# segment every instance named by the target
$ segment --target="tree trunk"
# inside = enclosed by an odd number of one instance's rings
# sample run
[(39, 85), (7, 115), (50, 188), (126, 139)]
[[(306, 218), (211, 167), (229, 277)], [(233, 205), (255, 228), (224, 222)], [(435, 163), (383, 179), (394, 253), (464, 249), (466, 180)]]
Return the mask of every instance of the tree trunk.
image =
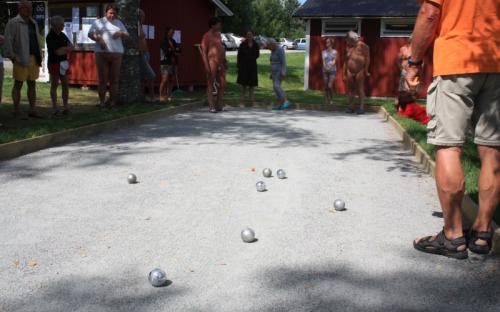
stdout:
[(129, 38), (123, 40), (125, 51), (122, 63), (120, 76), (118, 100), (120, 104), (128, 104), (137, 102), (143, 99), (142, 84), (140, 77), (140, 55), (137, 48), (138, 38), (138, 17), (137, 10), (140, 4), (140, 0), (115, 0), (116, 4), (118, 7), (120, 19), (129, 33)]

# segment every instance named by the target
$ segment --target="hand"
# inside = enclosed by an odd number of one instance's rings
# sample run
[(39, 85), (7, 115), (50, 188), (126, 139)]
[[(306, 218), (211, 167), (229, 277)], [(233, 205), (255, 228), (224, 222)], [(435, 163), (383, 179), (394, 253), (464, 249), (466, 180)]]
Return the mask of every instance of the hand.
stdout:
[(99, 42), (100, 46), (103, 50), (107, 50), (107, 45), (103, 39), (101, 37), (98, 42)]
[(365, 71), (365, 77), (369, 77), (372, 75), (367, 71)]
[(73, 48), (73, 47), (69, 42), (66, 48), (68, 53), (71, 52), (72, 52)]
[(417, 89), (420, 84), (420, 73), (421, 67), (419, 66), (409, 66), (406, 72), (405, 83), (406, 88), (409, 93), (415, 93)]
[(122, 36), (122, 32), (120, 31), (116, 31), (118, 32), (115, 32), (112, 36), (113, 39), (117, 39), (121, 37)]

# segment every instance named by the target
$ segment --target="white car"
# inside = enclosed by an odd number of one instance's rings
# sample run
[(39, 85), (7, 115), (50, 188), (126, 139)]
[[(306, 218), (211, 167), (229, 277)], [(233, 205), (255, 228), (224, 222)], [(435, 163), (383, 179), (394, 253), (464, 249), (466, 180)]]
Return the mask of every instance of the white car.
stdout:
[(306, 50), (306, 38), (301, 38), (294, 41), (297, 43), (297, 50)]
[(225, 34), (227, 35), (234, 39), (234, 41), (236, 44), (238, 48), (239, 48), (239, 47), (241, 43), (242, 42), (243, 42), (245, 38), (241, 37), (238, 36), (233, 34), (234, 33), (229, 33)]
[(293, 41), (286, 38), (280, 38), (279, 44), (284, 48), (282, 49), (288, 50), (286, 49), (293, 50), (297, 49), (297, 44)]

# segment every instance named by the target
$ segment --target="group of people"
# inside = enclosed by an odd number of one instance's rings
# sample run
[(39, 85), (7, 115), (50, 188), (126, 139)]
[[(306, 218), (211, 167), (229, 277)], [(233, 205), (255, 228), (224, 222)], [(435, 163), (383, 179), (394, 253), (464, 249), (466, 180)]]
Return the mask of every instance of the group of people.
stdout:
[[(22, 0), (19, 4), (19, 14), (8, 22), (5, 29), (5, 36), (0, 36), (0, 44), (3, 48), (5, 57), (10, 59), (13, 64), (13, 79), (12, 98), (14, 106), (14, 118), (43, 118), (37, 111), (36, 102), (36, 81), (39, 77), (39, 72), (42, 65), (42, 56), (38, 24), (32, 19), (32, 1)], [(99, 108), (115, 109), (117, 105), (120, 73), (122, 60), (125, 48), (122, 40), (130, 36), (124, 24), (117, 18), (117, 7), (113, 4), (107, 4), (105, 8), (105, 16), (95, 21), (89, 30), (88, 34), (89, 38), (96, 42), (94, 49), (99, 82), (98, 84)], [(60, 16), (52, 16), (50, 20), (50, 30), (46, 38), (47, 50), (47, 66), (50, 79), (50, 93), (53, 109), (53, 116), (69, 115), (70, 111), (69, 102), (69, 84), (68, 77), (70, 73), (69, 55), (74, 49), (72, 42), (64, 32), (64, 18)], [(177, 57), (180, 52), (180, 48), (173, 38), (174, 29), (167, 27), (165, 31), (165, 37), (161, 45), (161, 74), (160, 99), (168, 102), (171, 98), (176, 71)], [(141, 27), (137, 46), (141, 56), (141, 77), (149, 91), (151, 100), (155, 100), (154, 83), (156, 75), (150, 64), (150, 56), (145, 34)], [(25, 82), (27, 86), (27, 94), (30, 108), (26, 116), (21, 111), (21, 89)], [(0, 104), (2, 99), (3, 81), (3, 59), (0, 54)], [(60, 84), (62, 88), (62, 111), (59, 107), (57, 92)], [(144, 21), (145, 17), (144, 11), (138, 10), (138, 17), (141, 25)], [(109, 90), (109, 96), (106, 95)]]

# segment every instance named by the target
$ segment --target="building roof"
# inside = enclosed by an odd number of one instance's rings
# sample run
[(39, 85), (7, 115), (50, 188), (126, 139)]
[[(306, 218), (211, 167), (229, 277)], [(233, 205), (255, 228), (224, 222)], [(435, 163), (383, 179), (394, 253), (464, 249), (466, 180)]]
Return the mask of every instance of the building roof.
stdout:
[(308, 0), (295, 12), (294, 16), (302, 18), (340, 17), (416, 17), (420, 6), (417, 0)]
[(210, 0), (219, 10), (227, 16), (232, 16), (235, 14), (220, 0)]

